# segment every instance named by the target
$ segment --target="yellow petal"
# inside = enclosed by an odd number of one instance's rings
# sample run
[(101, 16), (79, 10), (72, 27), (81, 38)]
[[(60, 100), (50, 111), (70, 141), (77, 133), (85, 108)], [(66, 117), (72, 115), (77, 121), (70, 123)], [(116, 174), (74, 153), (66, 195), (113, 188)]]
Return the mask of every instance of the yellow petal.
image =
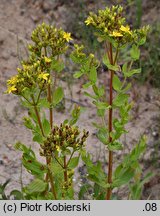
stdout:
[(112, 34), (110, 34), (110, 36), (117, 37), (122, 37), (123, 35), (119, 32), (115, 31), (114, 30)]
[(47, 73), (42, 73), (38, 75), (39, 80), (40, 79), (43, 79), (47, 81), (48, 79), (49, 74)]
[(85, 19), (85, 24), (88, 25), (92, 23), (93, 22), (93, 18), (89, 16), (87, 19), (86, 21)]
[(64, 32), (63, 37), (68, 43), (70, 40), (74, 40), (71, 38), (71, 33)]
[(45, 56), (44, 59), (46, 63), (49, 63), (53, 61), (49, 58)]
[(9, 87), (8, 88), (7, 93), (9, 93), (9, 94), (17, 90), (15, 86), (11, 86)]
[(121, 31), (131, 34), (130, 28), (131, 27), (127, 26), (126, 27), (122, 25), (120, 28)]

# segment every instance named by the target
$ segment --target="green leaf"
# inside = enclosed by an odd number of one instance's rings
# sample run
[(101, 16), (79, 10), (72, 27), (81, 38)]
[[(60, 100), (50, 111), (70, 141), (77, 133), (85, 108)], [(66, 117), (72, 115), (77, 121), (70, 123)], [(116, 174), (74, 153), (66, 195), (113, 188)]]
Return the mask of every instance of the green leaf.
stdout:
[(80, 190), (78, 194), (78, 198), (79, 200), (83, 200), (84, 198), (84, 196), (87, 192), (87, 194), (90, 192), (88, 192), (91, 187), (91, 185), (87, 184), (83, 185), (80, 189)]
[(146, 36), (145, 36), (138, 41), (138, 45), (143, 45), (146, 41)]
[(137, 183), (136, 183), (133, 185), (129, 186), (131, 192), (130, 195), (130, 199), (135, 200), (140, 200), (141, 198), (142, 190), (142, 186), (141, 188), (138, 181)]
[(92, 83), (96, 83), (97, 79), (97, 71), (95, 67), (93, 67), (90, 69), (89, 78)]
[(8, 200), (9, 199), (7, 195), (5, 193), (6, 187), (10, 181), (12, 179), (7, 179), (9, 180), (6, 180), (4, 184), (0, 184), (0, 200)]
[(47, 137), (48, 135), (49, 134), (51, 129), (49, 121), (45, 118), (44, 118), (42, 123), (44, 132), (44, 133)]
[(141, 187), (142, 186), (149, 181), (149, 179), (153, 177), (155, 175), (151, 172), (148, 173), (144, 176), (142, 181), (140, 183)]
[(64, 68), (65, 67), (64, 63), (60, 60), (58, 60), (52, 59), (51, 68), (52, 70), (58, 72), (58, 73), (61, 72)]
[(20, 98), (21, 103), (24, 107), (29, 108), (32, 106), (29, 102), (25, 99)]
[(113, 101), (113, 104), (118, 107), (124, 106), (125, 102), (129, 101), (128, 100), (128, 97), (130, 97), (126, 94), (120, 93), (120, 95), (119, 93)]
[(24, 125), (29, 129), (34, 130), (35, 127), (33, 123), (32, 122), (31, 118), (27, 117), (24, 117), (23, 120)]
[(13, 190), (12, 192), (11, 190), (10, 196), (14, 196), (14, 199), (17, 200), (23, 200), (23, 196), (22, 192), (21, 192), (17, 190)]
[(53, 94), (53, 103), (55, 107), (58, 103), (60, 103), (64, 96), (64, 93), (62, 87), (58, 87)]
[(87, 165), (87, 169), (89, 176), (88, 174), (88, 179), (89, 179), (94, 182), (100, 186), (104, 188), (108, 188), (109, 186), (108, 182), (107, 184), (106, 181), (106, 175), (103, 170), (102, 167), (102, 165), (100, 161), (98, 161), (96, 165), (94, 164), (93, 164), (90, 166), (88, 167)]
[[(35, 111), (33, 107), (31, 107), (28, 112), (28, 116), (32, 119), (34, 119), (32, 120), (36, 123), (38, 123), (38, 121), (37, 117), (35, 113)], [(38, 110), (39, 110), (39, 109), (38, 108)]]
[(68, 167), (70, 169), (74, 169), (78, 166), (79, 160), (79, 156), (77, 157), (75, 157), (70, 160)]
[(117, 142), (111, 142), (113, 143), (109, 143), (108, 148), (110, 151), (122, 150), (123, 149), (123, 145), (121, 143)]
[(32, 138), (33, 141), (38, 143), (41, 144), (43, 143), (43, 139), (42, 135), (41, 135), (38, 133), (34, 133), (33, 140)]
[(85, 91), (84, 94), (84, 95), (93, 99), (98, 99), (98, 97), (94, 95), (92, 95)]
[(50, 107), (50, 103), (48, 102), (47, 98), (42, 98), (39, 100), (38, 107), (50, 108), (48, 107)]
[(47, 187), (47, 183), (42, 180), (38, 179), (36, 179), (32, 181), (25, 189), (25, 190), (28, 194), (37, 193), (41, 193), (45, 191)]
[(71, 154), (71, 150), (70, 149), (66, 149), (64, 150), (60, 153), (64, 156), (72, 155)]
[(99, 97), (101, 97), (105, 94), (105, 90), (104, 86), (102, 86), (98, 88), (98, 93)]
[(108, 69), (114, 71), (119, 71), (120, 69), (121, 68), (117, 65), (112, 65), (109, 60), (107, 56), (105, 55), (103, 59), (103, 63), (107, 66)]
[(120, 172), (118, 178), (114, 180), (113, 181), (113, 187), (119, 187), (128, 183), (129, 183), (129, 182), (134, 176), (135, 170), (130, 167), (128, 168), (121, 171), (123, 172)]
[(90, 82), (88, 82), (82, 85), (84, 86), (81, 86), (85, 89), (86, 89), (92, 85), (92, 83)]
[(122, 86), (122, 84), (120, 80), (117, 75), (114, 75), (113, 78), (113, 87), (116, 91), (120, 91)]
[(79, 106), (75, 105), (73, 110), (72, 111), (72, 118), (69, 122), (70, 125), (74, 125), (78, 120), (81, 112), (81, 110)]
[(43, 164), (37, 161), (35, 157), (34, 159), (31, 155), (24, 153), (23, 152), (23, 156), (22, 161), (23, 165), (28, 171), (32, 173), (32, 175), (34, 175), (40, 178), (43, 178), (44, 177), (44, 173), (48, 172), (47, 171), (46, 166)]
[(0, 184), (0, 193), (4, 193), (4, 191), (7, 185), (10, 183), (11, 179), (7, 179), (9, 180), (6, 180), (4, 184)]
[(87, 152), (83, 149), (82, 151), (81, 149), (81, 157), (83, 161), (86, 165), (87, 167), (91, 167), (93, 164), (91, 159), (91, 155), (89, 153), (85, 153)]
[(68, 124), (69, 120), (67, 119), (66, 118), (63, 122), (64, 125)]
[(129, 83), (120, 91), (123, 93), (127, 92), (131, 87), (131, 83)]
[(131, 58), (134, 60), (138, 60), (140, 56), (140, 51), (138, 47), (139, 46), (137, 46), (134, 44), (133, 44), (130, 52)]
[(28, 154), (33, 153), (33, 155), (35, 155), (33, 151), (29, 148), (25, 146), (25, 145), (20, 142), (16, 142), (14, 146), (15, 149), (21, 151), (25, 153), (30, 153)]
[(105, 129), (100, 129), (97, 133), (97, 137), (102, 143), (106, 145), (107, 143), (108, 145), (108, 134), (106, 129), (104, 130)]
[(112, 107), (106, 102), (96, 101), (91, 102), (96, 105), (97, 109), (108, 109)]
[(101, 117), (105, 116), (105, 111), (107, 110), (103, 109), (97, 109), (97, 115)]
[(106, 192), (106, 190), (99, 185), (95, 183), (94, 185), (94, 189), (93, 194), (94, 199), (99, 200), (105, 200)]
[(92, 86), (94, 92), (97, 97), (98, 98), (103, 96), (105, 92), (104, 87), (105, 86), (98, 87), (100, 86), (97, 87), (96, 85), (92, 85)]
[(94, 92), (98, 97), (99, 95), (98, 88), (95, 84), (91, 86), (93, 87), (92, 88)]
[(124, 74), (126, 77), (131, 77), (132, 75), (141, 73), (141, 68), (137, 68), (139, 69), (134, 69)]
[(76, 73), (72, 76), (75, 78), (79, 78), (85, 73), (82, 71), (77, 71), (79, 72), (74, 72)]
[(121, 162), (121, 164), (117, 166), (114, 172), (114, 178), (117, 179), (120, 175), (123, 170), (123, 164)]
[(46, 173), (47, 171), (46, 166), (43, 164), (37, 161), (36, 158), (35, 154), (32, 149), (27, 147), (23, 144), (19, 142), (18, 141), (15, 145), (15, 148), (23, 152), (22, 162), (25, 168), (34, 175), (39, 177), (42, 178), (43, 178), (45, 172)]
[(122, 71), (125, 75), (127, 73), (128, 69), (128, 63), (126, 62), (127, 63), (123, 64), (122, 69)]
[(140, 155), (144, 153), (146, 149), (146, 138), (144, 135), (140, 140), (140, 141), (136, 146), (131, 152), (128, 158), (130, 161), (137, 161), (139, 159)]

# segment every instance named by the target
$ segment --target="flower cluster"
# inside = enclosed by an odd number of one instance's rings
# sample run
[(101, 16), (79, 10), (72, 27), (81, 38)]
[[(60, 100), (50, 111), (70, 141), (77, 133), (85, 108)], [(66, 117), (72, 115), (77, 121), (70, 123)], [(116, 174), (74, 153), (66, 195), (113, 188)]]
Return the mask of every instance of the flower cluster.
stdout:
[(78, 127), (71, 126), (67, 124), (61, 124), (60, 127), (56, 126), (52, 129), (52, 131), (45, 141), (43, 145), (41, 145), (42, 150), (40, 150), (40, 154), (43, 156), (51, 156), (56, 152), (61, 152), (63, 153), (70, 149), (68, 148), (73, 148), (73, 150), (77, 150), (81, 148), (84, 144), (90, 132), (83, 130), (83, 134), (81, 138), (78, 138), (80, 134)]
[(61, 29), (58, 29), (52, 26), (51, 26), (44, 23), (42, 25), (38, 25), (38, 26), (33, 32), (31, 37), (34, 44), (28, 46), (30, 53), (29, 60), (27, 61), (22, 62), (22, 68), (17, 68), (18, 74), (10, 78), (7, 82), (8, 89), (5, 93), (11, 93), (19, 95), (23, 92), (26, 88), (31, 90), (35, 88), (45, 89), (46, 83), (51, 82), (50, 77), (50, 70), (52, 63), (52, 61), (54, 61), (55, 56), (59, 55), (65, 52), (68, 47), (67, 44), (71, 39), (72, 41), (71, 34), (66, 32)]
[(86, 21), (85, 20), (86, 25), (92, 25), (97, 31), (97, 36), (102, 40), (111, 39), (109, 40), (115, 39), (113, 40), (121, 44), (124, 44), (128, 42), (134, 42), (141, 39), (142, 37), (146, 36), (149, 27), (148, 26), (141, 28), (143, 29), (135, 30), (131, 30), (129, 26), (129, 25), (126, 24), (126, 20), (123, 16), (123, 7), (121, 6), (113, 6), (109, 8), (107, 6), (105, 10), (99, 10), (97, 15), (91, 12)]
[(46, 49), (46, 48), (50, 50), (52, 57), (62, 54), (67, 50), (69, 41), (72, 40), (71, 35), (71, 33), (68, 33), (64, 31), (60, 28), (61, 29), (58, 29), (53, 26), (48, 25), (44, 23), (41, 24), (43, 25), (38, 25), (36, 29), (32, 32), (32, 34), (31, 38), (34, 43), (34, 45), (29, 45), (29, 50), (39, 55), (41, 54), (42, 48)]
[(7, 85), (8, 89), (7, 89), (6, 93), (11, 93), (19, 95), (23, 94), (23, 91), (27, 90), (25, 89), (31, 90), (36, 88), (43, 89), (45, 86), (49, 81), (49, 74), (47, 70), (47, 69), (50, 65), (50, 59), (45, 57), (44, 57), (40, 59), (39, 60), (31, 58), (27, 61), (22, 62), (22, 68), (17, 68), (18, 74), (12, 77), (7, 81)]

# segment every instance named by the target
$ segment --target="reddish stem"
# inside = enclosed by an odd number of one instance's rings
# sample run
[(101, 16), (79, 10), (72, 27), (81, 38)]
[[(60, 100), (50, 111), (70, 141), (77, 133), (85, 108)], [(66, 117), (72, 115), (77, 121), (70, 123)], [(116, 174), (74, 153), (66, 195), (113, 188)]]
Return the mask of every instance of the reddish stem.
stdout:
[[(109, 96), (110, 94), (109, 99), (109, 104), (111, 107), (109, 110), (109, 118), (108, 122), (109, 120), (108, 126), (109, 124), (109, 143), (113, 142), (112, 141), (111, 133), (112, 131), (112, 125), (113, 111), (112, 107), (113, 99), (113, 81), (114, 71), (111, 70), (110, 73), (110, 83)], [(108, 173), (108, 179), (107, 181), (110, 185), (112, 182), (112, 178), (113, 162), (113, 152), (111, 151), (109, 151), (109, 156)], [(110, 63), (113, 65), (114, 64), (113, 57), (112, 44), (110, 44), (109, 48), (110, 58)], [(107, 191), (106, 200), (110, 200), (112, 194), (112, 190), (110, 186)]]

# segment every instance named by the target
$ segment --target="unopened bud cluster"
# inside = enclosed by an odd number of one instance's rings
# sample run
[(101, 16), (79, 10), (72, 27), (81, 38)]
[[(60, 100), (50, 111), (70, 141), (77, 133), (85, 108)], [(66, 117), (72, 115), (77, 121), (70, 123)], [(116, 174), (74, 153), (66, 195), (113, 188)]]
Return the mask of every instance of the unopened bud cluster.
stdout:
[(22, 68), (17, 68), (18, 73), (6, 82), (8, 87), (7, 93), (11, 93), (19, 95), (24, 93), (22, 92), (26, 90), (26, 89), (31, 90), (37, 88), (41, 89), (45, 89), (45, 85), (49, 82), (49, 74), (47, 70), (47, 66), (48, 67), (45, 61), (45, 59), (44, 57), (39, 60), (38, 60), (31, 58), (27, 61), (22, 62)]
[(129, 42), (136, 42), (140, 40), (146, 35), (149, 29), (149, 27), (148, 26), (141, 28), (143, 29), (131, 30), (129, 26), (129, 25), (126, 24), (126, 20), (123, 16), (123, 7), (121, 6), (113, 6), (111, 7), (106, 7), (105, 10), (99, 10), (97, 14), (91, 12), (86, 21), (85, 20), (86, 25), (91, 25), (95, 28), (98, 38), (103, 41), (104, 40), (113, 40), (123, 45)]
[[(82, 45), (75, 44), (74, 47), (75, 48), (72, 53), (71, 56), (72, 60), (76, 63), (80, 63), (84, 64), (86, 62), (88, 63), (88, 67), (94, 67), (92, 66), (97, 67), (99, 65), (99, 61), (95, 58), (94, 54), (91, 53), (89, 56), (85, 56), (87, 55), (82, 51), (84, 50), (84, 46)], [(86, 69), (87, 68), (83, 69), (86, 70)]]
[(43, 25), (38, 25), (36, 29), (33, 32), (31, 38), (34, 43), (34, 45), (30, 45), (29, 47), (30, 51), (37, 53), (37, 55), (40, 55), (42, 48), (50, 48), (52, 57), (53, 56), (56, 56), (61, 54), (65, 52), (67, 50), (69, 41), (72, 40), (71, 35), (71, 34), (64, 31), (60, 28), (61, 29), (58, 29), (53, 26), (48, 25), (44, 23), (41, 24)]
[(52, 26), (43, 23), (37, 27), (33, 32), (31, 38), (33, 42), (33, 44), (29, 44), (28, 47), (30, 54), (28, 60), (26, 61), (21, 62), (22, 68), (17, 68), (18, 74), (12, 77), (7, 81), (7, 85), (8, 89), (7, 89), (6, 93), (11, 93), (19, 95), (23, 94), (23, 92), (27, 89), (33, 91), (33, 90), (38, 88), (42, 90), (45, 89), (47, 83), (52, 81), (48, 78), (50, 77), (50, 72), (52, 63), (53, 59), (61, 54), (62, 54), (67, 50), (69, 41), (72, 40), (71, 35), (71, 34), (66, 32), (61, 29), (58, 29)]
[(83, 134), (79, 139), (80, 131), (78, 128), (79, 127), (72, 126), (65, 124), (61, 124), (60, 127), (56, 126), (52, 129), (52, 131), (45, 141), (43, 145), (41, 145), (42, 150), (40, 150), (40, 154), (43, 156), (51, 156), (55, 153), (57, 152), (61, 152), (64, 153), (67, 149), (72, 148), (76, 151), (83, 147), (84, 144), (90, 132), (83, 130)]

